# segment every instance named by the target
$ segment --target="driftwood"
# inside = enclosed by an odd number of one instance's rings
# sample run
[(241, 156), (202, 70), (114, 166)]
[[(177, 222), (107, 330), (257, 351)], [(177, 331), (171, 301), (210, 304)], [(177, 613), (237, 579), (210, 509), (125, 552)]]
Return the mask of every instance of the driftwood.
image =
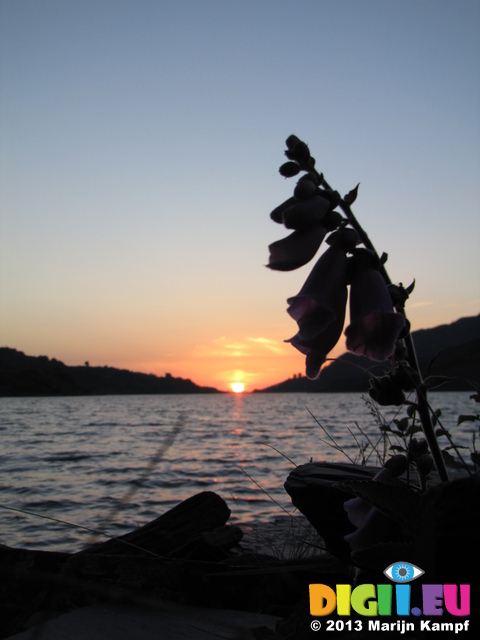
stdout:
[[(93, 545), (76, 555), (99, 554), (106, 555), (155, 556), (181, 558), (190, 558), (198, 560), (216, 560), (224, 556), (218, 547), (207, 542), (208, 534), (224, 527), (231, 513), (223, 498), (212, 492), (203, 492), (189, 498), (149, 523), (117, 538)], [(225, 547), (229, 547), (229, 538), (225, 534)], [(230, 546), (239, 541), (233, 535)]]
[(64, 553), (12, 548), (0, 545), (0, 638), (4, 638), (24, 628), (25, 622), (35, 613), (59, 613), (102, 602), (127, 603), (169, 610), (178, 604), (221, 609), (233, 609), (283, 615), (301, 598), (306, 598), (309, 582), (318, 581), (318, 575), (338, 571), (335, 561), (327, 560), (316, 563), (295, 561), (288, 562), (243, 552), (239, 546), (234, 553), (232, 549), (242, 537), (241, 530), (226, 523), (231, 513), (222, 498), (211, 492), (204, 492), (186, 500), (152, 522), (118, 538), (93, 545), (77, 553)]
[(178, 605), (261, 612), (276, 615), (288, 615), (295, 604), (308, 597), (308, 583), (320, 581), (333, 584), (345, 581), (344, 569), (335, 559), (282, 561), (271, 557), (254, 555), (234, 547), (242, 537), (241, 530), (227, 523), (230, 512), (225, 502), (215, 493), (205, 492), (188, 499), (152, 522), (118, 538), (93, 545), (75, 554), (18, 549), (0, 545), (0, 638), (5, 638), (24, 628), (25, 622), (35, 613), (57, 613), (105, 602), (145, 605), (166, 610)]
[(241, 530), (226, 524), (231, 513), (224, 500), (212, 492), (203, 492), (186, 500), (153, 521), (122, 536), (95, 544), (77, 553), (65, 553), (11, 548), (0, 544), (0, 639), (9, 636), (31, 612), (41, 609), (65, 610), (108, 599), (131, 598), (132, 590), (152, 596), (182, 599), (195, 583), (191, 578), (195, 573), (199, 575), (208, 567), (227, 557), (229, 549), (241, 540)]
[(353, 497), (351, 493), (339, 488), (339, 483), (349, 480), (371, 480), (380, 469), (361, 465), (333, 463), (310, 463), (296, 467), (289, 475), (284, 486), (294, 505), (300, 512), (304, 514), (312, 525), (319, 533), (325, 542), (327, 549), (334, 555), (347, 561), (350, 559), (350, 550), (344, 536), (354, 531), (355, 527), (349, 521), (343, 505), (346, 500)]

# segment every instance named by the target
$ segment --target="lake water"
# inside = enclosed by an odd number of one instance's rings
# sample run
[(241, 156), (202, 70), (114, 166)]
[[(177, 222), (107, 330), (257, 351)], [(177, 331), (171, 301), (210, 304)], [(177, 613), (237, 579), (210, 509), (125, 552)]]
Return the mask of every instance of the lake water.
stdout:
[[(0, 543), (31, 548), (75, 551), (94, 541), (92, 534), (80, 528), (47, 519), (53, 518), (117, 536), (153, 519), (182, 500), (202, 491), (213, 490), (225, 499), (232, 512), (230, 522), (239, 524), (270, 521), (277, 516), (295, 512), (282, 484), (293, 467), (311, 460), (347, 461), (346, 454), (358, 461), (359, 447), (351, 432), (361, 444), (370, 439), (376, 442), (380, 433), (369, 407), (358, 394), (217, 394), (211, 395), (112, 396), (44, 398), (0, 398)], [(456, 427), (457, 415), (479, 411), (467, 392), (431, 393), (430, 400), (435, 409), (441, 408), (443, 425), (451, 431), (456, 443), (471, 447), (474, 424), (469, 422)], [(317, 419), (328, 431), (345, 454), (322, 442), (328, 438), (318, 425)], [(384, 418), (391, 419), (397, 410), (382, 407)], [(373, 452), (368, 464), (378, 463)]]

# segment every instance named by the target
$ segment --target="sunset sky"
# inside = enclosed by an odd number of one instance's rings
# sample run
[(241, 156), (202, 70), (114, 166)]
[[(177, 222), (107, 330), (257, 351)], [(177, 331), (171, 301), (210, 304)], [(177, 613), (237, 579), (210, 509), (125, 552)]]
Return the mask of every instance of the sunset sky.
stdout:
[(34, 355), (52, 356), (70, 365), (106, 365), (162, 375), (167, 372), (224, 390), (237, 380), (253, 391), (304, 371), (303, 356), (283, 341), (296, 333), (296, 323), (286, 314), (286, 298), (297, 293), (312, 265), (287, 274), (267, 270), (268, 245), (289, 233), (268, 219), (271, 210), (292, 194), (294, 183), (279, 176), (286, 137), (293, 132), (307, 142), (326, 178), (342, 195), (361, 182), (354, 210), (380, 252), (389, 253), (388, 270), (393, 281), (417, 285), (406, 310), (414, 329), (426, 328), (480, 313), (480, 2), (474, 0), (245, 0), (0, 0), (0, 344)]

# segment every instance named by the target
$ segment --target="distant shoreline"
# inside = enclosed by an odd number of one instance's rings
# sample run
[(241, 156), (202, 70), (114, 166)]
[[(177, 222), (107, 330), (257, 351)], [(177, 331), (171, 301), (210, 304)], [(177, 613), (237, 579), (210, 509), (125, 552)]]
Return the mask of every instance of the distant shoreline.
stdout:
[[(56, 359), (45, 356), (29, 356), (14, 348), (0, 347), (0, 397), (96, 396), (118, 395), (195, 394), (223, 394), (228, 392), (211, 387), (199, 386), (191, 380), (173, 376), (169, 373), (159, 376), (105, 366), (90, 366), (87, 362), (82, 366), (68, 366)], [(460, 319), (451, 324), (417, 331), (412, 334), (422, 369), (442, 384), (440, 391), (456, 391), (473, 390), (473, 384), (480, 384), (480, 315)], [(345, 353), (323, 370), (316, 381), (299, 374), (263, 389), (256, 389), (248, 393), (347, 393), (368, 393), (370, 375), (381, 375), (389, 363), (375, 363), (365, 358)]]
[(0, 349), (0, 397), (19, 397), (82, 396), (169, 394), (189, 394), (224, 393), (212, 387), (204, 387), (197, 385), (189, 379), (178, 378), (168, 374), (162, 377), (105, 366), (101, 367), (89, 366), (87, 362), (84, 366), (68, 366), (58, 360), (44, 356), (29, 356), (15, 349), (4, 347)]

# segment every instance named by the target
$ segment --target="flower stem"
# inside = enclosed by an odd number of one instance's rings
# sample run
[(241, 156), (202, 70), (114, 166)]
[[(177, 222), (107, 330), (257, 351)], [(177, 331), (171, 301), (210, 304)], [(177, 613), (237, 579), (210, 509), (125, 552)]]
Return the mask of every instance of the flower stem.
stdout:
[[(437, 472), (441, 481), (448, 482), (448, 476), (444, 460), (436, 438), (427, 397), (427, 389), (419, 364), (413, 340), (409, 330), (404, 339), (408, 355), (408, 360), (411, 367), (418, 374), (418, 383), (416, 386), (416, 400), (423, 432), (431, 452)], [(349, 205), (342, 199), (339, 204), (339, 206), (346, 216), (350, 224), (357, 232), (364, 246), (375, 253), (378, 258), (378, 254), (374, 246), (369, 237), (354, 215)], [(380, 260), (380, 271), (387, 285), (393, 284), (384, 266)], [(407, 319), (404, 307), (396, 309), (400, 313)], [(330, 185), (323, 179), (323, 185), (325, 189), (331, 190)]]

